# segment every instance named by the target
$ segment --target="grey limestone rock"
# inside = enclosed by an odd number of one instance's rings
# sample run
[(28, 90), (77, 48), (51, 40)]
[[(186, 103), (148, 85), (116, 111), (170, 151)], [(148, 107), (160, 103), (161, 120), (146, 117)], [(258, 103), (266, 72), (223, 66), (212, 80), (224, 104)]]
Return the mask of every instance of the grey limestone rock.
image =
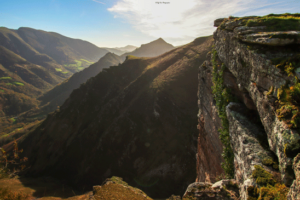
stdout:
[(287, 200), (299, 200), (300, 198), (300, 154), (299, 154), (294, 158), (293, 167), (296, 178), (293, 182), (292, 187), (291, 185), (290, 190), (287, 197)]

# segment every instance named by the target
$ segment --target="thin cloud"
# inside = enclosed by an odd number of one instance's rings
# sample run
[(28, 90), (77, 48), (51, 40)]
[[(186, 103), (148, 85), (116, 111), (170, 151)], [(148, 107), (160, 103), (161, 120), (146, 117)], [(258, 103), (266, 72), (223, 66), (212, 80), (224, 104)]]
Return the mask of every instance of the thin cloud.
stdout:
[(97, 3), (104, 4), (104, 5), (106, 4), (97, 0), (91, 0)]
[(253, 15), (263, 15), (271, 13), (279, 13), (292, 12), (280, 6), (285, 3), (281, 0), (250, 0), (246, 1), (242, 0), (233, 0), (229, 1), (221, 0), (183, 0), (165, 0), (169, 4), (159, 4), (157, 0), (149, 0), (145, 1), (139, 0), (118, 0), (108, 11), (112, 12), (116, 18), (124, 19), (131, 24), (134, 28), (143, 33), (150, 36), (168, 38), (172, 40), (176, 39), (182, 41), (206, 35), (211, 35), (215, 29), (213, 26), (213, 21), (218, 18), (238, 15), (238, 16)]

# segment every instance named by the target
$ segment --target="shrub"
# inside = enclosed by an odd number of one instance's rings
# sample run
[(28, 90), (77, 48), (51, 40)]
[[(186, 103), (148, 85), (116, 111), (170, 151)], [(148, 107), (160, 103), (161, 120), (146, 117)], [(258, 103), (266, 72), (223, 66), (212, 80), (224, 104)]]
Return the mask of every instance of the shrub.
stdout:
[(8, 177), (10, 174), (10, 168), (14, 169), (12, 173), (16, 173), (16, 172), (24, 170), (25, 166), (25, 161), (26, 163), (28, 159), (26, 157), (22, 158), (19, 157), (19, 153), (23, 153), (23, 149), (19, 150), (18, 147), (17, 141), (15, 139), (14, 142), (13, 156), (11, 156), (2, 148), (0, 148), (2, 154), (0, 159), (0, 163), (3, 163), (2, 171), (0, 172), (5, 173), (1, 175), (3, 177), (5, 177), (5, 174), (6, 172)]
[(19, 193), (14, 192), (10, 190), (7, 188), (0, 188), (0, 199), (3, 200), (26, 200), (30, 198), (29, 194)]

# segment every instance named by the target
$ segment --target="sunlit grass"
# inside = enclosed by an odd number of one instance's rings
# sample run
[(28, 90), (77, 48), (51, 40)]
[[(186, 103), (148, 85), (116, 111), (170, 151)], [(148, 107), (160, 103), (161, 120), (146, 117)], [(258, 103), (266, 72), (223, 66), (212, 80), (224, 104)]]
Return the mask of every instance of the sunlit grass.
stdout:
[(0, 80), (11, 80), (13, 78), (9, 77), (1, 77)]
[(14, 85), (20, 86), (24, 86), (24, 83), (18, 82), (13, 82)]
[(16, 121), (16, 119), (15, 118), (11, 118), (9, 119), (13, 122), (11, 123), (15, 123)]
[(63, 70), (59, 68), (55, 68), (55, 69), (57, 72), (61, 72)]
[(84, 59), (80, 59), (80, 60), (89, 64), (92, 64), (95, 63)]
[(295, 31), (300, 30), (300, 15), (298, 14), (292, 14), (286, 13), (288, 14), (277, 15), (273, 14), (262, 17), (259, 17), (252, 19), (247, 20), (246, 25), (247, 26), (251, 27), (256, 26), (266, 26), (269, 31), (288, 31), (293, 30)]
[(84, 59), (79, 59), (81, 60), (74, 60), (75, 63), (71, 64), (65, 64), (64, 67), (69, 68), (71, 70), (80, 71), (84, 69), (90, 65), (94, 63), (94, 62), (89, 61)]

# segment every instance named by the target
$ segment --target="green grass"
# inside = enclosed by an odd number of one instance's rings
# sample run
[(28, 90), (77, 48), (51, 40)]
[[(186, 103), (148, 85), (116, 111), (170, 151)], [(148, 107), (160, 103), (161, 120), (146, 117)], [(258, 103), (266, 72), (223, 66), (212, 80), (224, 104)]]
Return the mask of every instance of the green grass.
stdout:
[(222, 124), (222, 129), (219, 129), (220, 135), (220, 139), (223, 145), (223, 151), (222, 156), (224, 160), (222, 164), (222, 169), (223, 167), (224, 171), (228, 178), (233, 178), (234, 176), (234, 156), (233, 151), (230, 144), (229, 125), (229, 123), (226, 114), (226, 107), (229, 103), (230, 102), (234, 101), (232, 96), (230, 94), (228, 89), (224, 86), (223, 73), (225, 69), (225, 65), (223, 63), (222, 66), (218, 65), (217, 59), (218, 59), (217, 51), (214, 48), (212, 51), (213, 55), (212, 59), (213, 69), (212, 75), (213, 75), (212, 79), (213, 83), (212, 90), (213, 95), (216, 102), (216, 106), (218, 111), (218, 115), (221, 120)]
[(284, 184), (280, 184), (271, 173), (267, 172), (264, 168), (259, 165), (254, 165), (255, 169), (252, 174), (253, 179), (254, 178), (257, 185), (255, 186), (250, 186), (248, 189), (248, 200), (267, 199), (286, 199), (289, 189)]
[(74, 63), (72, 64), (65, 64), (64, 67), (71, 68), (72, 68), (72, 70), (80, 71), (84, 69), (90, 65), (94, 63), (84, 59), (79, 59), (81, 60), (74, 60), (75, 64)]
[(92, 64), (95, 63), (84, 59), (80, 59), (80, 60), (89, 64)]
[(10, 118), (10, 119), (14, 124), (16, 121), (16, 119), (14, 118)]
[(59, 68), (55, 68), (55, 69), (57, 72), (61, 72), (63, 70)]
[(82, 65), (82, 61), (78, 60), (75, 60), (75, 61), (77, 65), (77, 67), (80, 67)]
[(70, 73), (67, 71), (61, 73), (65, 74)]
[(141, 58), (136, 56), (130, 55), (129, 56), (128, 54), (127, 59), (130, 60), (140, 59)]
[(0, 92), (5, 92), (5, 91), (0, 89)]
[(252, 27), (255, 26), (267, 26), (267, 30), (272, 31), (283, 31), (296, 30), (294, 31), (300, 30), (300, 15), (298, 14), (292, 14), (286, 13), (288, 14), (276, 15), (269, 15), (261, 17), (253, 18), (255, 19), (250, 19), (245, 21), (246, 26)]
[(11, 80), (13, 78), (9, 77), (1, 77), (0, 80)]
[(18, 82), (13, 82), (14, 85), (20, 86), (24, 86), (24, 83)]
[(14, 85), (11, 83), (6, 83), (6, 85)]

